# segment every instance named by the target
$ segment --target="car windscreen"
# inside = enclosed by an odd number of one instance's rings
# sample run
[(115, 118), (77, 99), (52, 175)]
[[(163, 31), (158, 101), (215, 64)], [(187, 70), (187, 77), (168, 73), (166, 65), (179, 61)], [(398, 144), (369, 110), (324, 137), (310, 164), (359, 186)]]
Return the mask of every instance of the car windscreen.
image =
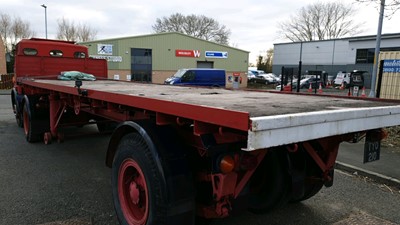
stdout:
[(177, 71), (173, 76), (174, 77), (181, 77), (186, 73), (187, 69), (181, 69)]

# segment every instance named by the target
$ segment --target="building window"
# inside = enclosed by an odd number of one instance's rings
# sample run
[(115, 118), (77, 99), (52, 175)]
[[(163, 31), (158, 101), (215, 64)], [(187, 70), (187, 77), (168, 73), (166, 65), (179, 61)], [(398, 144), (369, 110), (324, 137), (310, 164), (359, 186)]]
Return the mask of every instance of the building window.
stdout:
[(374, 49), (372, 48), (370, 49), (357, 49), (356, 56), (356, 64), (370, 64), (374, 62)]
[[(373, 64), (374, 60), (374, 53), (375, 49), (373, 48), (369, 48), (371, 49), (357, 49), (356, 56), (356, 64)], [(400, 47), (389, 47), (385, 48), (380, 48), (380, 52), (391, 51), (400, 51)]]

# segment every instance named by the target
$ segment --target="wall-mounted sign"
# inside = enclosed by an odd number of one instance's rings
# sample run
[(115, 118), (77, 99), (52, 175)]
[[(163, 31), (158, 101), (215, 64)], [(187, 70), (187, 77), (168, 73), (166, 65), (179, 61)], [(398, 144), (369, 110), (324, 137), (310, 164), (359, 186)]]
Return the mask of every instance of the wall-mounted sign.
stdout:
[(113, 45), (111, 44), (97, 44), (97, 54), (106, 55), (112, 55), (113, 51)]
[(400, 73), (400, 59), (394, 59), (392, 60), (384, 60), (383, 65), (383, 72), (392, 73)]
[(199, 58), (201, 54), (199, 50), (184, 50), (176, 49), (175, 52), (175, 56), (178, 57), (192, 57)]
[(122, 56), (111, 56), (95, 55), (90, 55), (89, 57), (97, 59), (105, 59), (109, 62), (122, 62)]
[(228, 52), (212, 51), (205, 51), (205, 57), (208, 58), (228, 58)]

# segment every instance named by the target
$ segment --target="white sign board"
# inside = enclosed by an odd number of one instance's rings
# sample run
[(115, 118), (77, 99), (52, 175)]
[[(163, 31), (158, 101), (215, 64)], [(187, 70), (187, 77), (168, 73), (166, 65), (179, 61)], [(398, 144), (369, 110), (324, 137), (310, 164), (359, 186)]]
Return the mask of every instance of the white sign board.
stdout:
[(106, 55), (112, 55), (113, 51), (113, 45), (109, 44), (98, 44), (97, 47), (97, 54)]

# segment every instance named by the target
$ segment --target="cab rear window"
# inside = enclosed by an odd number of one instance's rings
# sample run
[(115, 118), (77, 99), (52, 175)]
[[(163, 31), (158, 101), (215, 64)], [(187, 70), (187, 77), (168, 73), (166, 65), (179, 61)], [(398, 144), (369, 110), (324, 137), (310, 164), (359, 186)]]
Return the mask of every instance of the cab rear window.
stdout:
[(31, 55), (29, 56), (37, 55), (38, 51), (36, 49), (30, 48), (24, 48), (23, 51), (24, 55)]
[(74, 54), (74, 58), (85, 58), (86, 54), (83, 52), (75, 52)]
[(63, 52), (60, 50), (51, 50), (50, 52), (50, 56), (55, 57), (62, 57), (63, 56)]

